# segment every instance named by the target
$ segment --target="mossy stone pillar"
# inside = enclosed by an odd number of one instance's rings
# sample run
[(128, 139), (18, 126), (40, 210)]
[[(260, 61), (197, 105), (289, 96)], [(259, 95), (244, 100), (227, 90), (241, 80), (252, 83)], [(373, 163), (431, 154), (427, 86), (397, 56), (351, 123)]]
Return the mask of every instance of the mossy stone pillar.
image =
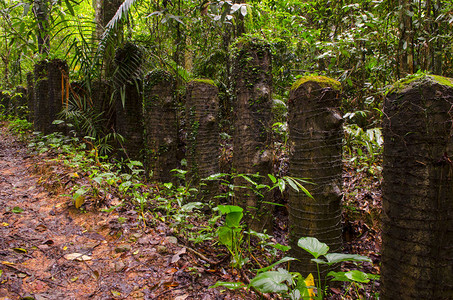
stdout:
[(124, 152), (124, 155), (131, 160), (141, 160), (143, 147), (143, 98), (141, 73), (142, 51), (136, 46), (128, 42), (124, 47), (117, 49), (115, 57), (117, 68), (114, 76), (115, 84), (115, 105), (116, 119), (115, 124), (116, 132), (120, 134), (124, 139), (120, 146)]
[[(296, 244), (301, 237), (314, 237), (330, 246), (330, 252), (340, 252), (342, 244), (341, 210), (342, 188), (342, 141), (343, 135), (342, 118), (338, 108), (341, 102), (340, 83), (332, 79), (322, 76), (307, 76), (299, 79), (293, 86), (291, 90), (288, 109), (289, 113), (288, 123), (290, 144), (292, 149), (289, 160), (289, 175), (293, 177), (306, 178), (315, 184), (306, 186), (313, 198), (308, 197), (305, 193), (290, 190), (289, 197), (289, 220), (291, 255), (299, 260), (292, 263), (292, 267), (306, 276), (310, 273), (317, 274), (316, 264), (310, 261), (313, 257)], [(322, 278), (326, 276), (327, 268), (321, 268)]]
[(432, 75), (420, 75), (410, 77), (395, 84), (388, 93), (384, 105), (384, 125), (383, 186), (383, 239), (381, 272), (382, 278), (381, 299), (453, 299), (453, 126), (453, 79)]
[(148, 74), (145, 81), (144, 112), (144, 120), (146, 135), (146, 168), (152, 179), (161, 182), (169, 182), (173, 181), (174, 177), (171, 172), (171, 170), (178, 168), (178, 161), (177, 157), (178, 145), (178, 132), (177, 109), (175, 98), (175, 78), (168, 72), (160, 69), (156, 69)]
[(28, 72), (26, 77), (27, 83), (27, 97), (26, 95), (28, 110), (29, 112), (27, 116), (28, 121), (33, 122), (34, 116), (34, 108), (35, 104), (34, 93), (34, 83), (33, 74), (32, 72)]
[(56, 59), (50, 61), (44, 60), (37, 63), (34, 68), (34, 73), (35, 89), (34, 87), (35, 105), (34, 117), (35, 123), (35, 130), (40, 131), (44, 134), (49, 134), (53, 132), (59, 131), (59, 127), (51, 123), (57, 119), (57, 114), (61, 113), (65, 90), (62, 86), (62, 81), (66, 80), (68, 75), (68, 65), (64, 60)]
[[(214, 174), (219, 173), (219, 128), (218, 119), (219, 109), (218, 88), (212, 80), (199, 79), (189, 82), (187, 86), (186, 105), (187, 148), (186, 153), (188, 165), (189, 176), (196, 185), (200, 184), (200, 180)], [(217, 183), (214, 181), (205, 182), (206, 186), (201, 188), (200, 198), (209, 201), (215, 196)]]
[[(250, 40), (242, 39), (235, 43), (233, 67), (233, 78), (235, 86), (236, 97), (234, 105), (234, 126), (235, 130), (233, 140), (233, 169), (239, 174), (258, 174), (263, 177), (257, 179), (258, 183), (269, 184), (267, 175), (272, 173), (271, 127), (272, 117), (272, 88), (271, 55), (269, 45), (263, 41), (254, 39)], [(265, 229), (272, 230), (272, 216), (273, 206), (265, 203), (270, 201), (271, 193), (259, 194), (244, 188), (237, 188), (235, 192), (235, 203), (243, 207), (249, 215), (246, 219), (250, 229), (261, 232)], [(237, 178), (234, 183), (237, 186), (247, 186), (251, 188), (251, 184), (242, 178)]]

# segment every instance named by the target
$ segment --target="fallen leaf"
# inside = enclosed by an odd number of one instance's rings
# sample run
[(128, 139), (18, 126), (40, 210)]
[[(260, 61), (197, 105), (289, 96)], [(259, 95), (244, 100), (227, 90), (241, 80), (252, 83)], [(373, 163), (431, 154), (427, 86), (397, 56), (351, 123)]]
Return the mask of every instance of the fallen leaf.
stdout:
[(41, 224), (37, 226), (36, 226), (35, 230), (39, 232), (43, 232), (47, 230), (47, 227), (45, 225)]
[(14, 265), (16, 264), (11, 262), (5, 261), (0, 262), (5, 265)]
[(12, 248), (15, 252), (20, 253), (27, 253), (27, 250), (22, 248)]
[(67, 254), (63, 257), (65, 257), (65, 259), (69, 260), (84, 261), (88, 261), (93, 259), (89, 256), (78, 253), (70, 253), (72, 254)]
[(179, 283), (172, 281), (170, 282), (168, 282), (164, 283), (164, 286), (168, 288), (172, 287), (176, 287), (179, 286)]
[(184, 300), (188, 298), (190, 296), (187, 294), (179, 296), (178, 296), (173, 299), (175, 300)]
[(121, 297), (121, 293), (113, 290), (111, 290), (112, 295), (115, 297)]
[(81, 195), (77, 197), (74, 200), (74, 205), (76, 209), (78, 209), (84, 204), (85, 200), (85, 196)]
[(23, 210), (23, 209), (19, 207), (15, 207), (10, 210), (14, 213), (18, 214), (24, 211)]
[(72, 278), (69, 280), (72, 282), (74, 282), (78, 280), (78, 276), (76, 276)]
[(173, 264), (180, 260), (180, 255), (184, 254), (186, 253), (186, 249), (185, 247), (183, 248), (174, 255), (173, 256), (171, 260), (172, 265)]
[(9, 226), (9, 224), (5, 222), (4, 222), (0, 224), (2, 225), (1, 226), (5, 227)]
[(175, 268), (170, 268), (172, 269), (168, 269), (165, 273), (169, 274), (173, 274), (177, 272), (178, 270)]

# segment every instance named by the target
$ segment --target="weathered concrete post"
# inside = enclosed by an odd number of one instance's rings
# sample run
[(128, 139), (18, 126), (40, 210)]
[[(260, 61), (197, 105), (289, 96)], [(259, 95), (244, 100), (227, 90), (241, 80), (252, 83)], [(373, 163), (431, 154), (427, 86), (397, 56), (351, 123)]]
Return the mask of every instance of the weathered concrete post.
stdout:
[(135, 45), (128, 43), (122, 48), (117, 49), (115, 59), (117, 65), (117, 69), (114, 76), (116, 92), (115, 90), (116, 131), (124, 138), (124, 142), (120, 145), (126, 157), (135, 160), (141, 160), (142, 156), (143, 142), (143, 103), (142, 82), (140, 72), (141, 72), (142, 54), (141, 50)]
[[(189, 176), (195, 185), (200, 184), (200, 180), (214, 174), (219, 173), (219, 129), (218, 118), (219, 110), (218, 89), (212, 80), (199, 79), (188, 82), (186, 100), (186, 115), (187, 139), (187, 149), (186, 154), (188, 165)], [(215, 181), (205, 182), (206, 186), (202, 187), (199, 195), (205, 200), (210, 201), (215, 196), (217, 184)]]
[[(317, 274), (316, 264), (311, 262), (312, 256), (296, 245), (300, 237), (314, 237), (330, 247), (330, 252), (340, 252), (342, 244), (341, 210), (342, 188), (342, 144), (343, 132), (341, 115), (339, 111), (341, 86), (339, 82), (323, 76), (307, 76), (299, 79), (293, 86), (291, 90), (288, 109), (289, 113), (289, 137), (292, 150), (289, 161), (289, 175), (298, 178), (306, 178), (316, 184), (307, 187), (314, 199), (310, 198), (304, 193), (291, 190), (289, 196), (289, 219), (291, 255), (301, 261), (292, 262), (292, 267), (306, 276), (310, 273)], [(322, 279), (328, 270), (322, 267)]]
[(62, 88), (62, 80), (68, 76), (68, 66), (66, 62), (58, 59), (53, 60), (49, 61), (44, 60), (37, 63), (34, 68), (34, 76), (35, 86), (34, 90), (35, 98), (35, 103), (34, 120), (35, 130), (40, 131), (44, 134), (49, 134), (58, 130), (58, 126), (51, 123), (57, 119), (57, 115), (62, 109), (62, 100), (64, 97), (65, 89)]
[(453, 79), (432, 75), (420, 75), (410, 77), (395, 84), (388, 93), (384, 105), (383, 202), (384, 215), (383, 222), (382, 278), (381, 299), (453, 299), (453, 129)]
[[(266, 176), (272, 172), (272, 156), (270, 131), (272, 118), (272, 89), (271, 56), (269, 45), (263, 41), (243, 39), (237, 42), (234, 50), (233, 75), (235, 86), (236, 98), (234, 106), (235, 117), (234, 121), (233, 156), (233, 169), (239, 174), (258, 174), (262, 177), (257, 182), (267, 184), (271, 181)], [(261, 232), (265, 229), (272, 230), (272, 205), (268, 204), (271, 194), (267, 193), (263, 196), (248, 189), (238, 188), (235, 192), (235, 202), (246, 210), (249, 215), (246, 219), (251, 230)], [(235, 186), (252, 186), (247, 181), (238, 177), (234, 182)]]
[(175, 79), (169, 72), (158, 69), (151, 72), (146, 76), (145, 89), (144, 112), (145, 116), (144, 120), (146, 133), (146, 164), (145, 164), (147, 172), (151, 174), (151, 179), (162, 182), (171, 182), (174, 178), (170, 171), (178, 167), (177, 151), (178, 147), (178, 132), (177, 109), (176, 102), (174, 97), (175, 89)]

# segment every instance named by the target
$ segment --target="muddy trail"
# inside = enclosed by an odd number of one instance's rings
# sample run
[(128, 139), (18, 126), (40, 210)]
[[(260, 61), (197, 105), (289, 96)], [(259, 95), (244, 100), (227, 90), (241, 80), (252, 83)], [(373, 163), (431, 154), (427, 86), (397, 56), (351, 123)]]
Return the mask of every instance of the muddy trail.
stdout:
[[(42, 155), (30, 155), (25, 145), (9, 134), (5, 128), (0, 125), (0, 299), (217, 299), (254, 299), (253, 295), (243, 295), (207, 288), (226, 275), (220, 270), (213, 270), (207, 261), (203, 260), (203, 255), (181, 244), (165, 223), (156, 223), (156, 226), (144, 228), (138, 225), (136, 212), (132, 210), (105, 212), (98, 211), (82, 213), (74, 208), (70, 198), (64, 195), (65, 185), (70, 178), (68, 171), (45, 161)], [(55, 180), (51, 180), (49, 174), (53, 174)]]

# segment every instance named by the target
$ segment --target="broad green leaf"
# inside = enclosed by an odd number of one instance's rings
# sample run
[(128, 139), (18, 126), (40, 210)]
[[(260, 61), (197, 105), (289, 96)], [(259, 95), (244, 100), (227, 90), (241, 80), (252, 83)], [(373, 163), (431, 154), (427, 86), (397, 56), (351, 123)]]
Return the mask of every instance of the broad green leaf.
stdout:
[(225, 224), (230, 227), (238, 227), (240, 226), (240, 222), (243, 216), (243, 213), (241, 212), (231, 212), (227, 214), (225, 220)]
[(327, 254), (329, 248), (325, 243), (321, 243), (318, 239), (311, 237), (302, 237), (304, 238), (300, 238), (298, 242), (298, 246), (300, 247), (311, 254), (316, 258), (320, 257), (319, 256)]
[(268, 245), (279, 250), (283, 252), (286, 252), (290, 250), (291, 248), (291, 246), (282, 245), (282, 244), (276, 243), (277, 244), (272, 244)]
[(330, 277), (330, 276), (334, 278), (331, 279), (331, 281), (341, 281), (350, 282), (349, 277), (348, 279), (345, 275), (345, 272), (336, 272), (332, 271), (328, 273), (327, 276)]
[(239, 207), (240, 206), (230, 205), (218, 205), (217, 207), (221, 214), (226, 214), (234, 212), (243, 212), (243, 208)]
[(346, 277), (352, 281), (363, 283), (367, 283), (370, 281), (367, 274), (358, 270), (354, 270), (347, 272), (344, 274), (345, 276)]
[(234, 290), (239, 289), (245, 287), (245, 284), (241, 282), (228, 282), (218, 281), (213, 285), (208, 288), (224, 287), (230, 289), (230, 290)]
[(228, 247), (232, 247), (233, 230), (230, 228), (226, 226), (222, 226), (217, 229), (217, 233), (219, 240), (220, 243)]
[(181, 209), (182, 211), (189, 212), (193, 211), (195, 209), (203, 208), (204, 204), (200, 202), (191, 202), (182, 206)]
[(284, 273), (276, 271), (267, 271), (269, 272), (260, 273), (254, 278), (250, 281), (250, 286), (251, 286), (264, 293), (280, 293), (288, 291), (288, 286), (285, 282), (291, 284), (292, 280), (292, 276), (288, 273)]
[(337, 263), (346, 261), (363, 262), (372, 262), (371, 259), (365, 256), (358, 255), (354, 254), (330, 253), (325, 255), (325, 256), (327, 260), (327, 264), (331, 265)]

